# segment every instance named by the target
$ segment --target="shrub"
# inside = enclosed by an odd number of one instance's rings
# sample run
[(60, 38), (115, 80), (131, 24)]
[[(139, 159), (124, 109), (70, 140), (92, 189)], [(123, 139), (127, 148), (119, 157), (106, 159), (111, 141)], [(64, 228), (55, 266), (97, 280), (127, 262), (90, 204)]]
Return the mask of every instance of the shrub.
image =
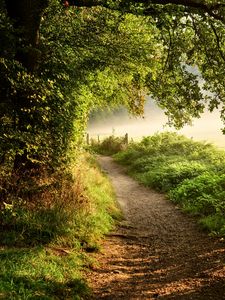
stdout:
[(225, 234), (225, 192), (225, 174), (221, 175), (218, 175), (214, 173), (209, 173), (207, 172), (193, 179), (188, 179), (186, 180), (176, 188), (169, 193), (170, 199), (176, 202), (181, 204), (184, 209), (185, 210), (193, 214), (196, 214), (200, 216), (200, 223), (204, 228), (209, 230), (212, 232), (218, 232), (221, 234)]
[(194, 162), (181, 161), (181, 162), (170, 163), (169, 165), (163, 165), (159, 167), (149, 171), (146, 173), (142, 174), (142, 178), (145, 178), (144, 181), (146, 185), (150, 186), (162, 191), (167, 191), (175, 187), (185, 179), (189, 178), (193, 178), (197, 176), (206, 170), (206, 166), (203, 165), (194, 161)]
[(101, 154), (105, 154), (110, 155), (114, 154), (126, 149), (127, 147), (127, 142), (125, 138), (124, 137), (120, 137), (110, 136), (106, 138), (103, 141), (98, 143), (94, 141), (92, 141), (92, 149), (97, 152)]
[(223, 191), (224, 187), (223, 184), (224, 186), (223, 180), (225, 180), (225, 175), (221, 175), (221, 176), (214, 173), (205, 172), (205, 173), (199, 176), (194, 179), (188, 179), (184, 180), (182, 184), (180, 185), (175, 189), (170, 192), (170, 198), (177, 202), (187, 200), (187, 201), (191, 201), (193, 199), (200, 197), (204, 194), (208, 195), (212, 195), (217, 194)]

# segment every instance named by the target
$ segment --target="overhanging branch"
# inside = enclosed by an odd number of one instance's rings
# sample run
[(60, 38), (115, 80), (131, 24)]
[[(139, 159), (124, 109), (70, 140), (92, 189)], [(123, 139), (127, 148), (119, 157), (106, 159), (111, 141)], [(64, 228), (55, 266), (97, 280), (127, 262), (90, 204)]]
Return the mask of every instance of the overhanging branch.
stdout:
[[(119, 10), (124, 8), (126, 11), (131, 12), (131, 7), (133, 5), (137, 6), (139, 4), (143, 6), (143, 13), (146, 15), (151, 15), (152, 9), (154, 10), (154, 6), (162, 6), (169, 5), (180, 6), (186, 8), (194, 9), (196, 13), (206, 13), (213, 18), (222, 22), (225, 24), (225, 5), (224, 0), (215, 2), (217, 3), (209, 4), (203, 0), (202, 1), (196, 0), (147, 0), (149, 1), (141, 0), (124, 0), (118, 1), (116, 0), (108, 2), (107, 0), (76, 0), (76, 6), (83, 7), (103, 6), (104, 7), (113, 9), (117, 9)], [(132, 9), (132, 12), (134, 12), (134, 9)]]

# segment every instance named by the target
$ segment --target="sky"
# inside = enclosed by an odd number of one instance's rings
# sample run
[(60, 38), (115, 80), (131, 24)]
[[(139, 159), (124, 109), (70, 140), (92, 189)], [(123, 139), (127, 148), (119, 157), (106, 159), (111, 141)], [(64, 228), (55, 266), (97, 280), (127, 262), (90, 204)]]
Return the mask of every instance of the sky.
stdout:
[(100, 117), (96, 120), (90, 120), (87, 130), (91, 137), (95, 138), (99, 135), (101, 140), (113, 133), (116, 136), (121, 136), (128, 133), (129, 137), (137, 140), (144, 136), (152, 135), (157, 132), (170, 131), (174, 131), (197, 140), (210, 142), (222, 148), (225, 148), (225, 135), (222, 134), (221, 129), (223, 126), (218, 110), (211, 113), (207, 111), (204, 113), (200, 119), (193, 119), (193, 126), (185, 126), (182, 130), (177, 131), (173, 128), (166, 126), (167, 118), (162, 110), (156, 106), (152, 100), (148, 100), (145, 107), (145, 113), (144, 118), (137, 118), (129, 116), (126, 110), (122, 109), (113, 114), (105, 112), (104, 115), (100, 113)]

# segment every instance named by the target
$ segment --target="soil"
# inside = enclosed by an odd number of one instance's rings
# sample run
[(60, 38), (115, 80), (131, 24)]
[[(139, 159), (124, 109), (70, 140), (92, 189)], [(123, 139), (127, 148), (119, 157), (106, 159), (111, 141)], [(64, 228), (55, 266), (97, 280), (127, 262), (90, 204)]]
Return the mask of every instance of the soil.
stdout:
[(123, 167), (119, 166), (109, 157), (99, 157), (99, 162), (102, 168), (110, 177), (125, 218), (114, 233), (109, 234), (103, 242), (101, 252), (94, 255), (99, 264), (93, 268), (88, 277), (89, 283), (93, 290), (93, 295), (88, 299), (125, 299), (162, 299), (220, 300), (225, 299), (225, 242), (223, 238), (211, 237), (198, 226), (197, 221), (184, 213), (163, 195), (142, 186), (126, 175)]

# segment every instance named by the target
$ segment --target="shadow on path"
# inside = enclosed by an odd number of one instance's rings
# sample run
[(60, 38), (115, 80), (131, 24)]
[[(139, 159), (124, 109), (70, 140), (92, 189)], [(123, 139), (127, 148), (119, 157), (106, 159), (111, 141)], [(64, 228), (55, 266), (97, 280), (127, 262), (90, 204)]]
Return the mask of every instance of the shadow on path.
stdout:
[(225, 241), (210, 237), (199, 229), (194, 220), (180, 211), (161, 194), (145, 188), (124, 174), (123, 169), (112, 161), (110, 157), (100, 157), (99, 161), (102, 167), (108, 174), (111, 179), (120, 204), (124, 212), (126, 220), (120, 226), (118, 231), (109, 235), (103, 243), (103, 250), (101, 254), (97, 254), (97, 258), (100, 263), (99, 267), (95, 268), (89, 276), (90, 283), (93, 288), (93, 296), (89, 299), (148, 299), (221, 300), (225, 299)]

